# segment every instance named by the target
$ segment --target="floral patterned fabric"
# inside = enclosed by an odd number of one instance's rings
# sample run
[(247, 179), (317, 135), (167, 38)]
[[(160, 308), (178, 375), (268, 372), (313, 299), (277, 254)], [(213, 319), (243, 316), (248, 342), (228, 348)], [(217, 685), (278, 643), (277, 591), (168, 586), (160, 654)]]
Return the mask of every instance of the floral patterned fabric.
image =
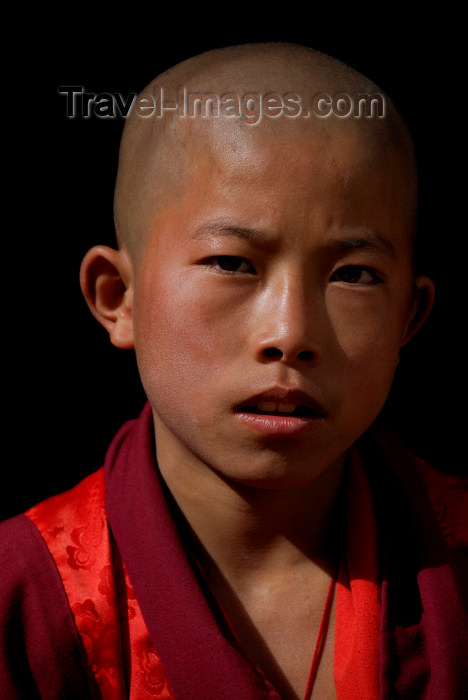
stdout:
[(112, 544), (104, 509), (104, 473), (102, 469), (88, 477), (70, 492), (52, 498), (30, 509), (26, 514), (39, 530), (56, 562), (76, 624), (85, 648), (90, 668), (95, 677), (102, 696), (105, 700), (143, 700), (147, 699), (174, 700), (160, 660), (152, 644), (133, 590), (119, 556)]

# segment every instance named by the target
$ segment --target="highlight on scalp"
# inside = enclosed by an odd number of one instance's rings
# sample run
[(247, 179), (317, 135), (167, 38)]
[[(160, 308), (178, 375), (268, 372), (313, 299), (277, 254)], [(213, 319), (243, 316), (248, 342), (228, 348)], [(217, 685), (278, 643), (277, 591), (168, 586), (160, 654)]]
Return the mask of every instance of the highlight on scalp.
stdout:
[(378, 160), (384, 153), (400, 162), (402, 176), (407, 180), (408, 227), (413, 238), (416, 229), (417, 195), (417, 173), (411, 136), (407, 127), (390, 99), (374, 82), (341, 61), (309, 47), (285, 42), (268, 42), (217, 48), (182, 61), (159, 75), (144, 88), (140, 95), (151, 94), (157, 86), (162, 86), (165, 94), (173, 100), (181, 87), (200, 93), (276, 94), (297, 93), (307, 105), (316, 93), (379, 93), (385, 98), (385, 118), (287, 118), (267, 118), (253, 126), (240, 118), (212, 116), (183, 119), (175, 113), (166, 112), (162, 117), (143, 117), (133, 108), (126, 122), (121, 143), (114, 201), (114, 215), (118, 243), (128, 249), (136, 264), (140, 259), (148, 232), (158, 212), (181, 194), (189, 176), (194, 152), (204, 150), (207, 144), (235, 149), (240, 141), (255, 138), (277, 138), (281, 135), (290, 136), (309, 130), (320, 130), (329, 136), (335, 129), (360, 131), (364, 145)]

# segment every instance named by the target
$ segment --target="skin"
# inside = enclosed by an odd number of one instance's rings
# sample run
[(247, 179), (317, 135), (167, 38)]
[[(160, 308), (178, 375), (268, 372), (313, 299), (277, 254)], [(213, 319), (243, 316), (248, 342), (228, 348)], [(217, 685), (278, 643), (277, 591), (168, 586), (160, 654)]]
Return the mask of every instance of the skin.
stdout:
[[(412, 277), (412, 247), (415, 190), (411, 160), (405, 147), (395, 147), (395, 125), (371, 125), (358, 120), (283, 123), (272, 121), (250, 129), (243, 124), (213, 119), (169, 124), (165, 133), (175, 152), (168, 181), (178, 185), (157, 187), (162, 150), (153, 124), (131, 126), (121, 160), (116, 207), (120, 245), (117, 250), (98, 245), (89, 252), (82, 265), (82, 289), (92, 311), (118, 347), (135, 349), (141, 377), (154, 412), (157, 464), (192, 533), (192, 544), (245, 649), (287, 698), (303, 697), (315, 639), (341, 536), (339, 491), (347, 450), (377, 417), (388, 395), (402, 347), (420, 327), (432, 307), (433, 285), (426, 277)], [(272, 387), (301, 390), (320, 406), (319, 415), (295, 433), (274, 434), (252, 428), (244, 414), (249, 399)], [(312, 698), (333, 698), (333, 628), (331, 624)], [(285, 48), (278, 48), (283, 73), (275, 71), (282, 88), (299, 72), (302, 87), (318, 73), (310, 54), (294, 69), (284, 63)], [(159, 155), (139, 177), (140, 191), (136, 192), (135, 173), (124, 172), (130, 153), (136, 154), (142, 143), (152, 144)], [(214, 91), (220, 64), (218, 53), (210, 68), (210, 56), (193, 60)], [(136, 221), (121, 212), (130, 201), (130, 192), (141, 205)], [(240, 76), (253, 71), (251, 54), (236, 66)], [(334, 62), (327, 64), (329, 80), (344, 79)], [(265, 67), (259, 58), (258, 80), (263, 79)], [(271, 64), (272, 47), (265, 49)], [(401, 144), (407, 135), (401, 126)]]

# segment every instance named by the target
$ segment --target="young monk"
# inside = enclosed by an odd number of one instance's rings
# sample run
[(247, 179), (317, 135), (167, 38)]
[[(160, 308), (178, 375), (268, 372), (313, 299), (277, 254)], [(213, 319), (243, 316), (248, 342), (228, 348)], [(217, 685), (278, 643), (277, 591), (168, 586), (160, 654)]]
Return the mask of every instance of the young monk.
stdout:
[[(384, 115), (337, 114), (355, 95), (383, 93), (366, 78), (332, 58), (300, 46), (272, 43), (218, 49), (185, 61), (158, 77), (143, 93), (124, 129), (115, 198), (118, 247), (95, 246), (82, 261), (81, 287), (91, 310), (118, 348), (134, 349), (148, 401), (139, 419), (126, 424), (111, 444), (104, 467), (68, 493), (56, 496), (3, 524), (1, 693), (3, 698), (156, 698), (192, 700), (437, 698), (451, 700), (464, 697), (467, 685), (467, 623), (462, 573), (465, 537), (461, 482), (437, 473), (409, 452), (376, 420), (388, 395), (401, 350), (430, 313), (434, 291), (430, 279), (412, 274), (417, 188), (413, 151), (408, 131), (386, 95)], [(219, 112), (192, 114), (175, 109), (148, 116), (161, 85), (168, 105), (189, 94), (224, 96)], [(255, 101), (265, 95), (261, 119)]]

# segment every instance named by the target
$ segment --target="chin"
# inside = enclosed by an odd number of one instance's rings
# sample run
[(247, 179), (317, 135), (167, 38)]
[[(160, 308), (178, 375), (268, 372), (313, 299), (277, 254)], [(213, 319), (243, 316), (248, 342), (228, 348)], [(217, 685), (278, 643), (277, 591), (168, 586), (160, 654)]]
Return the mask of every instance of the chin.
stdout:
[(294, 466), (282, 463), (254, 466), (250, 463), (249, 469), (241, 468), (235, 469), (232, 464), (227, 469), (213, 469), (227, 483), (237, 487), (269, 491), (288, 491), (309, 486), (325, 473), (328, 469), (328, 465), (307, 465), (307, 469), (297, 471), (297, 459)]

